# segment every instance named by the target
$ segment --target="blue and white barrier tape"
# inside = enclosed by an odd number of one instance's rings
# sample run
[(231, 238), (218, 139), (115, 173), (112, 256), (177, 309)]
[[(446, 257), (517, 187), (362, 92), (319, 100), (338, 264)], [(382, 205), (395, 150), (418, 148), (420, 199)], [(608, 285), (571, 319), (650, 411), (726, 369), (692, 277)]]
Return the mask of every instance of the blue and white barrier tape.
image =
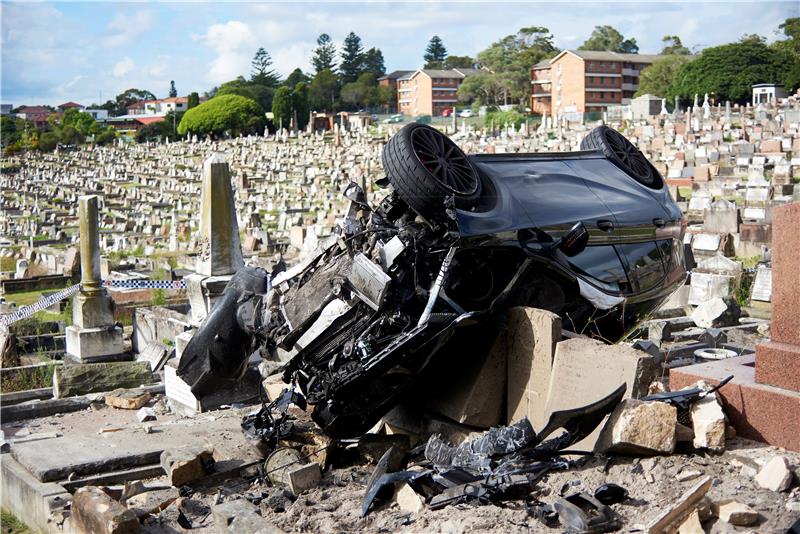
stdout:
[[(40, 311), (48, 308), (60, 301), (70, 297), (76, 293), (80, 288), (82, 284), (77, 284), (47, 296), (41, 298), (33, 304), (27, 306), (23, 306), (10, 313), (0, 315), (0, 325), (6, 326), (31, 316)], [(135, 280), (105, 280), (102, 284), (106, 287), (128, 289), (185, 289), (186, 285), (182, 280), (178, 281), (171, 281), (134, 279)]]

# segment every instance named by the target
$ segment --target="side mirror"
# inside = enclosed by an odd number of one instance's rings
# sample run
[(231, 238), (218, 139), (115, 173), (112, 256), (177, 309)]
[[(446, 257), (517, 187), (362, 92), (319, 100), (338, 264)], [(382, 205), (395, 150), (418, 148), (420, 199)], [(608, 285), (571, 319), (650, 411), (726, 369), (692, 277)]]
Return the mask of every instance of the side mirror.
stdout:
[(573, 257), (582, 252), (587, 246), (589, 239), (589, 233), (583, 222), (578, 222), (573, 226), (561, 240), (558, 247), (566, 256)]

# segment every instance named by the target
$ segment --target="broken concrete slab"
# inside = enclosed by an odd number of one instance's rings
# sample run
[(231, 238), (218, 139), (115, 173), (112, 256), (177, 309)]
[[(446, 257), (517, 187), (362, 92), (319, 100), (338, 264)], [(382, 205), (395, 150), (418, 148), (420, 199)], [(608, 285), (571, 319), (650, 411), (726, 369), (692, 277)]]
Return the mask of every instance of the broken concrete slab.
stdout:
[(99, 488), (92, 486), (88, 486), (77, 490), (73, 496), (71, 521), (75, 529), (80, 533), (89, 534), (132, 534), (140, 532), (140, 524), (134, 514)]
[(150, 400), (151, 396), (149, 392), (139, 389), (117, 389), (110, 392), (105, 395), (105, 403), (110, 406), (122, 409), (137, 410), (146, 404)]
[(715, 393), (711, 393), (693, 404), (691, 410), (692, 424), (694, 433), (693, 444), (695, 448), (704, 448), (716, 451), (722, 451), (725, 447), (725, 434), (726, 426), (724, 413), (718, 401)]
[(141, 407), (137, 412), (137, 419), (139, 422), (143, 422), (156, 420), (156, 414), (153, 408), (147, 407)]
[[(249, 447), (241, 429), (241, 419), (238, 412), (228, 411), (215, 416), (195, 420), (186, 419), (159, 426), (159, 432), (144, 436), (140, 428), (133, 426), (115, 432), (102, 434), (90, 433), (67, 433), (62, 437), (49, 440), (21, 444), (13, 446), (10, 454), (38, 479), (47, 482), (67, 479), (72, 472), (76, 478), (158, 464), (163, 450), (180, 448), (195, 444), (204, 446), (210, 443), (219, 454), (219, 459), (235, 458), (249, 461), (257, 457), (256, 452)], [(60, 451), (57, 455), (52, 453), (54, 449)]]
[(664, 510), (647, 524), (645, 528), (645, 534), (661, 534), (665, 532), (669, 532), (685, 522), (686, 519), (695, 511), (705, 495), (711, 487), (712, 483), (711, 477), (706, 476), (700, 481), (685, 492), (676, 499), (671, 506)]
[(556, 344), (561, 338), (561, 320), (558, 315), (548, 311), (534, 308), (518, 307), (508, 311), (508, 328), (506, 333), (508, 380), (507, 416), (509, 424), (527, 416), (535, 428), (542, 428), (546, 423), (546, 407)]
[(488, 428), (499, 424), (505, 398), (506, 384), (506, 365), (507, 359), (506, 336), (501, 332), (487, 350), (476, 349), (470, 358), (462, 360), (457, 368), (450, 371), (451, 379), (438, 385), (436, 395), (431, 395), (427, 405), (433, 411), (439, 413), (457, 422), (481, 428)]
[(677, 530), (677, 534), (705, 534), (705, 531), (702, 526), (698, 510), (694, 510), (689, 516), (688, 518), (681, 523)]
[(38, 480), (22, 465), (9, 454), (5, 454), (0, 462), (0, 506), (9, 511), (30, 527), (39, 531), (45, 532), (60, 523), (57, 519), (70, 504), (73, 496), (61, 485), (51, 482), (42, 482)]
[(786, 491), (790, 488), (792, 480), (792, 472), (789, 468), (788, 459), (784, 456), (779, 455), (774, 457), (768, 462), (763, 467), (755, 477), (755, 481), (763, 488), (778, 492)]
[(90, 393), (111, 391), (120, 388), (136, 388), (143, 385), (151, 384), (157, 381), (151, 373), (147, 362), (105, 362), (57, 366), (53, 376), (53, 392), (54, 398), (60, 398)]
[(174, 486), (182, 486), (203, 477), (211, 472), (215, 463), (213, 447), (185, 447), (177, 449), (167, 449), (161, 454), (160, 462), (170, 482)]
[(715, 515), (724, 521), (732, 525), (739, 526), (750, 526), (755, 524), (759, 518), (759, 513), (746, 504), (738, 502), (732, 499), (725, 499), (727, 500), (717, 501), (712, 503), (712, 509)]
[(168, 507), (180, 497), (179, 488), (169, 487), (161, 487), (151, 489), (147, 487), (145, 491), (127, 498), (124, 505), (135, 514), (137, 518), (141, 518), (147, 515), (156, 514)]
[(399, 486), (394, 495), (394, 500), (402, 511), (409, 513), (417, 513), (424, 509), (425, 505), (424, 498), (417, 493), (407, 482), (403, 482)]
[(676, 440), (677, 409), (673, 406), (660, 402), (647, 402), (634, 399), (628, 399), (615, 408), (601, 433), (594, 450), (609, 453), (636, 454), (668, 454), (674, 452)]
[(321, 471), (318, 463), (312, 461), (312, 463), (291, 467), (287, 471), (286, 476), (288, 480), (290, 490), (294, 495), (298, 495), (317, 486), (321, 479)]
[[(657, 378), (657, 366), (652, 356), (631, 347), (623, 345), (608, 345), (596, 340), (585, 338), (574, 338), (557, 343), (546, 405), (546, 416), (555, 411), (582, 407), (603, 398), (621, 384), (627, 384), (625, 398), (637, 398), (647, 394), (649, 385)], [(592, 434), (574, 446), (577, 450), (592, 450), (604, 425), (600, 425)]]
[(697, 306), (691, 317), (695, 324), (700, 328), (724, 327), (738, 324), (738, 321), (741, 316), (741, 310), (737, 302), (730, 298), (723, 298), (717, 297), (706, 301)]
[(211, 511), (214, 522), (214, 531), (220, 534), (284, 534), (281, 530), (274, 526), (266, 519), (260, 516), (257, 506), (244, 499), (238, 499), (212, 506)]

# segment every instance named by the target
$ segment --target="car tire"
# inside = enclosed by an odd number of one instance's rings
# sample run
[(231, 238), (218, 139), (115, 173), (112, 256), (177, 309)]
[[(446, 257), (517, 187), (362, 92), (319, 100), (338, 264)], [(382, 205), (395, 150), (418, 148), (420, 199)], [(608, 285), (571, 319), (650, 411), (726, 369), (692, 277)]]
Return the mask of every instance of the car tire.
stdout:
[(478, 174), (463, 151), (445, 135), (434, 128), (423, 124), (412, 123), (405, 126), (388, 141), (383, 151), (382, 160), (384, 169), (390, 182), (402, 200), (406, 202), (413, 210), (427, 218), (437, 218), (444, 214), (444, 201), (446, 197), (453, 195), (457, 208), (466, 209), (473, 207), (481, 193), (481, 182)]
[(580, 146), (581, 150), (593, 150), (600, 151), (603, 155), (644, 186), (654, 189), (660, 189), (664, 184), (658, 172), (641, 152), (638, 148), (634, 146), (631, 142), (615, 129), (602, 125), (592, 130), (581, 142)]

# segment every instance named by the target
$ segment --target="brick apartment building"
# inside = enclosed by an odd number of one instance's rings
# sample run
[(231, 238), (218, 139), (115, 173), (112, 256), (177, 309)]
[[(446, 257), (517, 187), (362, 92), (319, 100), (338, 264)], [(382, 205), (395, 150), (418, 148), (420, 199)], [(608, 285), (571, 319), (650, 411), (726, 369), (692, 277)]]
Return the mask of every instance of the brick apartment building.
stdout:
[(420, 69), (397, 78), (397, 108), (399, 113), (412, 116), (429, 115), (441, 115), (445, 110), (454, 108), (458, 102), (457, 90), (460, 85), (466, 77), (477, 72), (477, 69), (462, 69), (446, 70)]
[(641, 54), (630, 54), (602, 51), (564, 50), (552, 59), (543, 61), (533, 66), (530, 71), (531, 85), (531, 109), (533, 113), (550, 115), (568, 112), (600, 112), (611, 106), (628, 104), (638, 88), (640, 72), (662, 56)]

